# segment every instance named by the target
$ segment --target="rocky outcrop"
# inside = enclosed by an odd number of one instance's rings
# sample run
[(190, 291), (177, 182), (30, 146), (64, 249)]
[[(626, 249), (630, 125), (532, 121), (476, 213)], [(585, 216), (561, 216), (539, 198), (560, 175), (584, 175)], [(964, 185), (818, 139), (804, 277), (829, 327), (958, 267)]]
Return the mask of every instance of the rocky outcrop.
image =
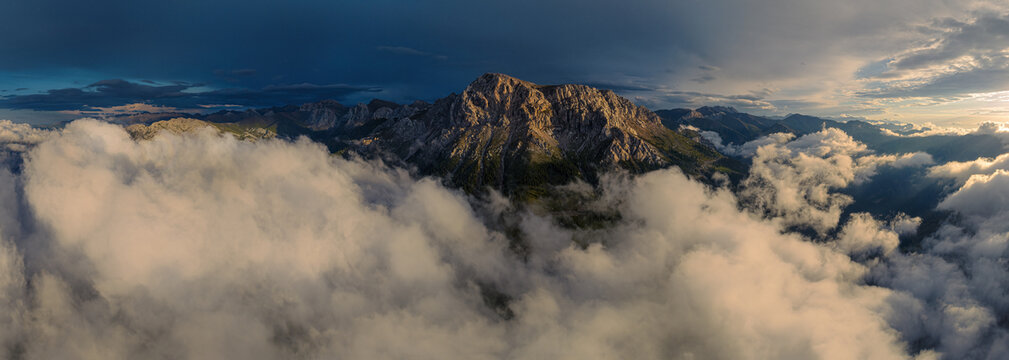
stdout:
[(198, 131), (198, 129), (212, 127), (210, 123), (196, 119), (188, 118), (174, 118), (174, 119), (158, 121), (149, 125), (137, 124), (127, 126), (126, 130), (132, 138), (140, 140), (149, 140), (153, 138), (159, 133), (163, 131), (167, 131), (175, 134), (179, 134)]
[(247, 140), (255, 140), (275, 137), (277, 133), (267, 128), (257, 127), (249, 127), (231, 123), (213, 123), (191, 118), (173, 118), (173, 119), (154, 122), (149, 125), (137, 124), (127, 126), (126, 130), (134, 140), (149, 140), (154, 138), (158, 134), (162, 132), (167, 132), (178, 134), (200, 131), (200, 129), (209, 128), (221, 133), (229, 133), (240, 139)]

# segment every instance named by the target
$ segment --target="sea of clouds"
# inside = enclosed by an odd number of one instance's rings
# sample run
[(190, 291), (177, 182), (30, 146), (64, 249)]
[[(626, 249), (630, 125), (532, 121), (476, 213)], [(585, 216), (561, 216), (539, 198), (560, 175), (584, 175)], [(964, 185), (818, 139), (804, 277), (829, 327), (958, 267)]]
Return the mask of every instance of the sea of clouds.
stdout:
[[(518, 234), (506, 235), (488, 220), (505, 208), (522, 209), (499, 198), (494, 203), (473, 199), (430, 178), (417, 178), (378, 162), (332, 156), (322, 145), (303, 139), (248, 142), (207, 130), (181, 135), (164, 133), (148, 141), (133, 141), (121, 126), (81, 119), (57, 131), (0, 121), (5, 167), (0, 173), (0, 335), (0, 354), (5, 358), (28, 359), (241, 358), (448, 359), (1009, 359), (1009, 174), (1003, 158), (937, 165), (928, 154), (876, 155), (837, 129), (798, 137), (775, 135), (745, 146), (753, 163), (751, 174), (736, 191), (697, 183), (673, 168), (633, 177), (607, 176), (595, 205), (620, 211), (620, 221), (602, 229), (575, 230), (559, 226), (549, 215), (516, 209)], [(900, 236), (915, 232), (922, 219), (899, 214), (884, 219), (865, 213), (842, 216), (852, 199), (836, 190), (867, 180), (886, 166), (929, 168), (928, 175), (958, 181), (938, 210), (956, 213), (914, 251), (899, 251)], [(527, 255), (512, 250), (510, 236), (527, 242)]]

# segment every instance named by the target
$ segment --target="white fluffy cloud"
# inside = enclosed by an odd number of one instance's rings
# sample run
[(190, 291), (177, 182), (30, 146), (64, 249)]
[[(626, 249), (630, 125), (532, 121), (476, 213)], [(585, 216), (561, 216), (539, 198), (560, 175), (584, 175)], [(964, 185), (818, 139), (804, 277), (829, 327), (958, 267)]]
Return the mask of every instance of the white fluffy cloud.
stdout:
[(896, 249), (899, 244), (899, 238), (897, 233), (882, 225), (869, 214), (865, 213), (857, 213), (845, 224), (841, 231), (835, 244), (839, 250), (852, 255), (858, 255), (872, 252), (886, 255)]
[(700, 134), (713, 143), (718, 150), (724, 154), (747, 157), (751, 157), (755, 156), (758, 149), (763, 146), (768, 145), (782, 145), (794, 139), (796, 135), (788, 133), (774, 133), (745, 143), (740, 145), (724, 144), (720, 136), (716, 132), (710, 131), (702, 131)]
[(873, 282), (895, 290), (902, 295), (891, 297), (894, 309), (907, 309), (893, 312), (890, 323), (900, 331), (905, 342), (929, 344), (949, 358), (983, 358), (992, 359), (1009, 357), (1009, 333), (1001, 321), (1009, 315), (1009, 300), (1004, 296), (1009, 290), (1009, 270), (1005, 265), (1009, 250), (1009, 201), (1009, 172), (1000, 169), (990, 170), (991, 166), (977, 166), (991, 161), (980, 159), (971, 163), (976, 167), (972, 168), (964, 163), (951, 163), (932, 169), (933, 174), (942, 169), (958, 174), (981, 173), (969, 176), (962, 186), (943, 200), (937, 208), (952, 211), (958, 214), (921, 244), (921, 254), (893, 254), (872, 269)]
[(844, 208), (853, 201), (851, 197), (835, 192), (841, 188), (866, 181), (874, 174), (879, 166), (906, 167), (933, 164), (932, 156), (924, 153), (917, 153), (897, 155), (870, 155), (865, 145), (855, 140), (839, 129), (830, 128), (796, 138), (789, 134), (775, 134), (743, 144), (737, 150), (743, 154), (753, 152), (752, 163), (749, 176), (743, 183), (742, 197), (752, 205), (788, 226), (808, 227), (822, 234), (838, 226)]
[[(501, 331), (482, 303), (477, 284), (496, 285), (507, 274), (504, 238), (487, 232), (470, 211), (464, 200), (429, 180), (413, 181), (402, 173), (332, 158), (322, 146), (306, 141), (253, 144), (219, 136), (209, 131), (190, 136), (163, 135), (152, 141), (135, 142), (118, 126), (80, 120), (68, 126), (59, 137), (32, 150), (25, 172), (25, 195), (39, 221), (51, 230), (52, 251), (79, 261), (31, 275), (30, 307), (23, 316), (22, 346), (28, 358), (133, 358), (137, 357), (248, 358), (320, 357), (399, 358), (409, 355), (434, 358), (495, 356), (505, 349)], [(426, 344), (416, 348), (403, 338)]]
[[(577, 231), (559, 228), (548, 218), (527, 212), (519, 225), (532, 250), (526, 261), (509, 251), (506, 237), (486, 227), (463, 196), (430, 180), (418, 180), (380, 165), (334, 158), (318, 143), (269, 140), (251, 144), (208, 131), (182, 136), (165, 133), (149, 141), (134, 142), (119, 126), (80, 120), (31, 151), (22, 180), (29, 213), (9, 213), (6, 217), (33, 216), (40, 225), (35, 234), (7, 235), (0, 248), (0, 339), (9, 353), (24, 358), (468, 358), (694, 358), (789, 359), (906, 358), (905, 345), (888, 324), (890, 290), (862, 283), (869, 269), (830, 246), (809, 242), (797, 235), (783, 234), (780, 225), (739, 210), (737, 200), (728, 190), (711, 190), (673, 170), (654, 172), (632, 180), (608, 182), (605, 199), (618, 199), (624, 220), (610, 229)], [(875, 228), (867, 241), (861, 232), (849, 231), (850, 243), (880, 244), (891, 249), (893, 234)], [(5, 201), (17, 201), (17, 176), (0, 176)], [(850, 228), (869, 229), (870, 218)]]
[[(1004, 298), (1009, 289), (1009, 270), (1005, 265), (1009, 249), (1009, 171), (1004, 170), (1007, 159), (1004, 155), (993, 159), (948, 163), (930, 168), (930, 176), (956, 178), (959, 188), (940, 203), (937, 209), (957, 213), (920, 244), (917, 252), (905, 253), (896, 250), (900, 242), (899, 234), (913, 235), (923, 220), (899, 214), (887, 224), (864, 214), (854, 214), (827, 243), (834, 248), (866, 264), (870, 269), (869, 283), (881, 285), (893, 291), (888, 295), (884, 313), (890, 326), (897, 330), (900, 338), (918, 358), (967, 358), (992, 359), (1009, 357), (1009, 333), (1002, 322), (1009, 314), (1009, 301)], [(870, 154), (844, 134), (838, 132), (819, 132), (815, 137), (767, 139), (755, 148), (750, 178), (744, 182), (743, 196), (747, 196), (774, 221), (779, 221), (785, 226), (808, 226), (824, 235), (836, 228), (844, 209), (852, 199), (836, 193), (837, 189), (869, 179), (880, 166), (919, 167), (932, 165), (934, 161), (928, 154), (880, 155)]]
[(959, 183), (965, 183), (968, 179), (974, 175), (988, 175), (996, 172), (1000, 170), (1009, 170), (1009, 153), (998, 156), (994, 158), (980, 158), (975, 160), (962, 162), (951, 162), (936, 166), (929, 169), (929, 175), (934, 177), (949, 178), (955, 179)]
[[(607, 177), (595, 208), (616, 207), (623, 219), (604, 230), (562, 229), (550, 216), (521, 212), (515, 225), (529, 249), (527, 258), (512, 252), (510, 240), (481, 214), (513, 206), (499, 198), (484, 206), (430, 179), (418, 179), (380, 164), (332, 157), (323, 146), (305, 140), (245, 142), (210, 131), (181, 135), (164, 133), (148, 141), (133, 141), (121, 127), (94, 121), (77, 121), (30, 149), (23, 173), (0, 172), (0, 230), (0, 342), (5, 356), (23, 358), (481, 358), (683, 358), (800, 359), (1001, 358), (1009, 354), (1009, 334), (1000, 322), (1009, 314), (1009, 273), (1004, 264), (1009, 251), (1008, 205), (1009, 172), (975, 175), (941, 203), (940, 209), (960, 213), (911, 253), (897, 251), (901, 235), (913, 234), (923, 220), (900, 214), (888, 221), (859, 212), (838, 227), (846, 199), (835, 190), (870, 177), (879, 166), (923, 166), (933, 163), (927, 154), (875, 155), (840, 131), (828, 130), (800, 138), (769, 138), (754, 148), (753, 173), (744, 185), (743, 196), (764, 196), (760, 215), (740, 207), (740, 199), (726, 188), (709, 188), (670, 169), (631, 178)], [(826, 229), (816, 242), (786, 230), (797, 223)]]
[(919, 217), (911, 217), (903, 213), (898, 213), (890, 223), (890, 228), (895, 232), (901, 235), (912, 235), (916, 233), (923, 220)]
[(0, 144), (4, 144), (4, 149), (10, 151), (21, 151), (27, 149), (28, 145), (36, 144), (46, 139), (51, 135), (51, 131), (36, 128), (28, 124), (19, 123), (15, 123), (9, 120), (0, 120)]
[[(1004, 264), (1009, 251), (1009, 204), (1004, 200), (1009, 197), (1009, 172), (989, 166), (979, 169), (957, 164), (946, 164), (932, 169), (963, 167), (969, 178), (962, 187), (939, 204), (939, 210), (956, 211), (958, 216), (920, 244), (920, 253), (903, 253), (896, 250), (900, 243), (899, 234), (913, 235), (923, 220), (899, 214), (887, 224), (863, 213), (854, 215), (837, 231), (835, 239), (828, 235), (837, 226), (844, 208), (852, 200), (833, 191), (867, 180), (879, 166), (919, 167), (935, 163), (929, 154), (879, 155), (870, 154), (844, 134), (838, 131), (818, 133), (816, 137), (766, 139), (756, 149), (750, 176), (744, 183), (742, 194), (764, 210), (764, 215), (786, 226), (807, 226), (820, 232), (830, 246), (866, 264), (870, 269), (869, 283), (883, 286), (891, 290), (882, 311), (890, 325), (917, 358), (983, 358), (994, 359), (1009, 356), (1009, 333), (999, 322), (1009, 314), (1009, 304), (1004, 295), (1009, 290), (1009, 273)], [(970, 176), (971, 172), (990, 173)]]
[[(954, 210), (967, 217), (967, 220), (977, 224), (990, 223), (996, 223), (1003, 219), (992, 218), (1002, 214), (1009, 210), (1009, 171), (998, 169), (989, 175), (979, 174), (970, 176), (961, 188), (938, 204), (940, 209)], [(1009, 231), (1009, 226), (998, 226), (997, 229)]]

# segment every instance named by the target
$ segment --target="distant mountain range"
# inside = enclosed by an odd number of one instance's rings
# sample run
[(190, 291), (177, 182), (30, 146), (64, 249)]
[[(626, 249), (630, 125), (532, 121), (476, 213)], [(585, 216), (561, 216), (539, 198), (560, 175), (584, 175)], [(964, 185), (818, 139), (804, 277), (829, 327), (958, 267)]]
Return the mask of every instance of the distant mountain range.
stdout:
[(838, 128), (856, 140), (865, 144), (871, 149), (881, 153), (896, 153), (927, 152), (940, 162), (973, 160), (979, 157), (994, 157), (1004, 152), (1005, 147), (1001, 138), (992, 134), (943, 135), (919, 136), (894, 136), (893, 133), (912, 135), (913, 131), (901, 130), (897, 127), (890, 128), (860, 120), (839, 121), (798, 114), (792, 114), (780, 120), (739, 112), (732, 107), (710, 106), (694, 110), (686, 109), (659, 110), (655, 113), (660, 116), (664, 125), (675, 130), (682, 126), (691, 126), (703, 131), (712, 131), (718, 134), (726, 144), (738, 145), (772, 133), (791, 133), (799, 136), (819, 131), (826, 128)]
[(398, 104), (380, 100), (349, 106), (330, 100), (299, 105), (241, 111), (224, 111), (210, 114), (150, 113), (121, 116), (111, 120), (127, 125), (135, 137), (146, 138), (163, 129), (182, 131), (200, 126), (210, 126), (250, 139), (278, 136), (288, 138), (307, 136), (328, 146), (335, 153), (353, 152), (367, 157), (377, 157), (416, 169), (420, 175), (435, 175), (468, 192), (480, 192), (492, 188), (517, 198), (539, 198), (554, 186), (577, 180), (595, 183), (602, 172), (620, 168), (635, 174), (676, 165), (689, 175), (704, 181), (723, 174), (736, 181), (747, 173), (746, 161), (722, 154), (700, 132), (713, 131), (727, 144), (741, 144), (769, 134), (783, 132), (801, 135), (836, 127), (880, 153), (929, 152), (937, 161), (966, 160), (1002, 154), (1004, 147), (999, 136), (980, 134), (961, 136), (895, 136), (880, 125), (862, 121), (838, 121), (797, 114), (778, 119), (754, 115), (719, 106), (651, 111), (611, 92), (582, 85), (539, 85), (502, 74), (484, 74), (458, 94), (453, 94), (431, 103)]

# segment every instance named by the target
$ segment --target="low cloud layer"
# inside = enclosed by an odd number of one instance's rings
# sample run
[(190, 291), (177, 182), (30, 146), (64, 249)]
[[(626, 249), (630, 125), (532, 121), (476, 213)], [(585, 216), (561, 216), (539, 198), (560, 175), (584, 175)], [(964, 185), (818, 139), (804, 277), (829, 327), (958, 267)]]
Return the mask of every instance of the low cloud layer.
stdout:
[(963, 186), (940, 203), (938, 209), (956, 212), (960, 216), (957, 220), (946, 223), (933, 235), (923, 241), (921, 253), (902, 254), (894, 253), (872, 269), (873, 282), (899, 292), (889, 300), (895, 309), (904, 309), (892, 314), (891, 322), (907, 342), (937, 349), (951, 359), (967, 358), (992, 359), (1009, 357), (1009, 332), (1004, 321), (1009, 314), (1009, 301), (1004, 297), (1009, 288), (1009, 273), (1005, 265), (1009, 250), (1007, 219), (1009, 215), (1009, 204), (1005, 200), (1009, 191), (1009, 173), (999, 170), (990, 175), (973, 175)]
[(916, 153), (897, 155), (877, 155), (870, 153), (865, 145), (856, 141), (839, 129), (831, 128), (796, 138), (791, 134), (779, 133), (760, 138), (738, 146), (720, 145), (727, 153), (751, 157), (752, 163), (749, 176), (742, 184), (741, 196), (748, 206), (759, 209), (776, 221), (780, 221), (787, 227), (807, 228), (823, 234), (838, 227), (844, 208), (852, 203), (852, 198), (836, 191), (851, 184), (857, 184), (867, 181), (880, 166), (901, 167), (919, 167), (932, 164), (934, 160), (927, 153)]
[[(26, 206), (7, 217), (1, 264), (5, 329), (0, 338), (10, 352), (26, 358), (244, 357), (443, 358), (796, 358), (903, 358), (904, 346), (889, 328), (882, 310), (891, 291), (859, 283), (868, 269), (832, 248), (810, 243), (795, 235), (782, 235), (777, 224), (738, 210), (735, 197), (726, 190), (711, 190), (673, 170), (655, 172), (635, 180), (613, 181), (606, 189), (628, 219), (609, 230), (585, 232), (560, 229), (548, 219), (526, 213), (520, 226), (533, 252), (526, 262), (510, 251), (505, 236), (485, 226), (464, 197), (429, 180), (418, 180), (380, 165), (335, 159), (318, 143), (281, 141), (243, 142), (209, 132), (183, 136), (164, 134), (150, 141), (134, 142), (119, 126), (80, 120), (29, 152), (23, 176), (5, 175), (5, 200)], [(29, 215), (38, 223), (34, 230), (21, 225)]]
[(929, 154), (881, 155), (866, 153), (865, 148), (840, 131), (822, 131), (795, 140), (779, 135), (760, 140), (754, 155), (750, 178), (744, 181), (743, 200), (751, 199), (773, 221), (780, 221), (787, 226), (807, 227), (818, 231), (821, 237), (836, 229), (836, 239), (827, 234), (826, 244), (870, 268), (865, 282), (889, 289), (883, 312), (909, 353), (921, 358), (970, 359), (995, 359), (1009, 356), (1009, 333), (1004, 321), (1009, 314), (1009, 304), (1003, 296), (1009, 289), (1009, 274), (1004, 261), (1009, 254), (1008, 227), (1009, 213), (1009, 172), (1001, 168), (1002, 158), (947, 163), (929, 168), (929, 176), (957, 178), (950, 193), (935, 209), (956, 214), (943, 220), (938, 229), (913, 246), (914, 251), (897, 251), (902, 236), (914, 235), (923, 220), (899, 214), (887, 223), (864, 213), (852, 214), (842, 226), (838, 217), (853, 199), (833, 191), (873, 178), (880, 165), (896, 168), (931, 166), (934, 162)]
[[(1009, 311), (1002, 297), (1009, 283), (1003, 260), (1006, 254), (1004, 222), (986, 221), (1006, 207), (975, 196), (1009, 189), (1008, 172), (972, 179), (939, 207), (964, 214), (961, 223), (948, 223), (915, 254), (898, 251), (901, 234), (913, 233), (922, 220), (901, 215), (888, 220), (861, 213), (842, 220), (832, 214), (847, 202), (832, 191), (873, 176), (876, 166), (924, 166), (932, 161), (921, 154), (874, 155), (842, 132), (830, 129), (795, 139), (784, 137), (756, 148), (748, 195), (772, 194), (759, 212), (740, 208), (740, 199), (727, 188), (715, 188), (690, 180), (674, 168), (631, 178), (606, 176), (599, 199), (589, 206), (618, 209), (623, 219), (604, 229), (574, 230), (561, 227), (548, 216), (525, 211), (500, 213), (510, 203), (476, 201), (431, 179), (417, 179), (382, 164), (332, 157), (323, 146), (306, 140), (245, 142), (211, 131), (180, 135), (163, 133), (151, 140), (133, 141), (120, 126), (83, 119), (36, 138), (20, 171), (0, 173), (0, 258), (0, 343), (5, 356), (29, 359), (66, 358), (467, 358), (599, 358), (879, 359), (996, 358), (1006, 356), (1006, 330), (1000, 321)], [(530, 252), (524, 258), (511, 250), (511, 240), (491, 219), (511, 215)], [(816, 241), (785, 230), (798, 223), (831, 230)]]
[(1009, 170), (1009, 154), (1004, 154), (993, 158), (980, 158), (975, 160), (963, 162), (951, 162), (930, 168), (929, 175), (934, 177), (955, 179), (961, 184), (967, 181), (971, 177), (975, 175), (990, 175), (1000, 170)]

